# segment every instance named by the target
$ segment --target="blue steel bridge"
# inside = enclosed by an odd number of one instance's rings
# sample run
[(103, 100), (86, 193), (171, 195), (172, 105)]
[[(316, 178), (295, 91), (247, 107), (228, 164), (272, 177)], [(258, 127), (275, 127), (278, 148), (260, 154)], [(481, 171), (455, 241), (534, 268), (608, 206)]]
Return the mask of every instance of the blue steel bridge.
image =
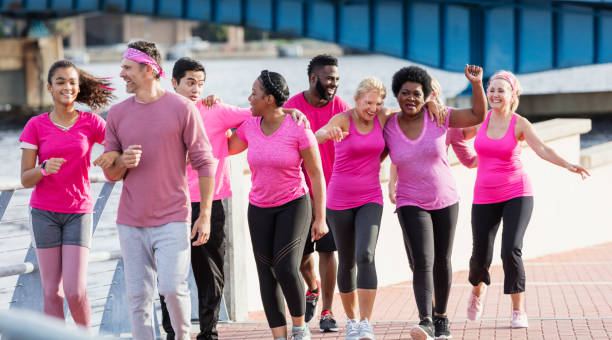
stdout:
[(583, 65), (612, 62), (612, 0), (586, 1), (517, 0), (509, 1), (446, 0), (426, 1), (400, 0), (133, 0), (0, 0), (0, 15), (19, 18), (40, 19), (64, 17), (93, 12), (122, 13), (202, 21), (251, 27), (273, 32), (285, 32), (297, 36), (335, 42), (341, 45), (402, 58), (449, 71), (462, 71), (466, 63), (482, 65), (489, 73), (502, 68), (519, 73), (525, 73)]

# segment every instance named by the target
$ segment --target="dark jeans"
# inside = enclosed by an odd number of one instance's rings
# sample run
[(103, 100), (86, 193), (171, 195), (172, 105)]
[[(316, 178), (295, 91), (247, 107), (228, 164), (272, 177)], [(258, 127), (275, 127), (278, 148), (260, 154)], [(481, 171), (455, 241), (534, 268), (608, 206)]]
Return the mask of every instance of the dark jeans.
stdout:
[[(218, 333), (216, 328), (223, 291), (224, 283), (224, 260), (226, 244), (226, 237), (224, 229), (225, 221), (225, 212), (221, 200), (215, 200), (212, 205), (211, 216), (211, 233), (207, 243), (200, 246), (191, 246), (191, 262), (198, 293), (198, 304), (200, 331), (197, 337), (198, 340), (211, 339), (218, 339)], [(163, 297), (160, 295), (162, 314), (162, 325), (167, 335), (167, 340), (174, 340), (174, 333)], [(192, 205), (192, 227), (200, 212), (200, 203), (195, 201)]]
[(403, 233), (406, 250), (413, 274), (413, 288), (420, 318), (432, 317), (432, 296), (435, 291), (435, 312), (445, 315), (452, 282), (452, 275), (451, 256), (458, 214), (458, 203), (445, 208), (434, 210), (427, 210), (414, 206), (403, 206), (398, 209), (398, 216)]
[(473, 249), (470, 261), (469, 282), (475, 286), (482, 282), (489, 285), (491, 280), (489, 270), (492, 260), (495, 237), (501, 221), (503, 220), (502, 244), (501, 253), (505, 278), (504, 279), (504, 295), (525, 292), (525, 273), (522, 258), (523, 239), (532, 213), (534, 202), (533, 197), (518, 197), (503, 202), (488, 204), (472, 204), (472, 221)]

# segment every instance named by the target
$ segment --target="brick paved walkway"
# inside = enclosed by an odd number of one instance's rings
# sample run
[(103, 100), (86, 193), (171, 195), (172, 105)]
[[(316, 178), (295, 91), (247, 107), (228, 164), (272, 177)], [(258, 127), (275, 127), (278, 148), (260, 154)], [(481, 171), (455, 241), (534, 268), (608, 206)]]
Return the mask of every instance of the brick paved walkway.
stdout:
[[(468, 322), (464, 313), (470, 289), (465, 271), (454, 273), (453, 286), (448, 308), (453, 339), (530, 339), (612, 339), (612, 242), (601, 245), (543, 257), (526, 261), (527, 287), (525, 308), (529, 316), (530, 328), (515, 330), (509, 328), (511, 310), (510, 299), (502, 294), (503, 278), (502, 267), (492, 267), (492, 284), (487, 293), (482, 322)], [(390, 286), (379, 288), (373, 314), (374, 328), (377, 339), (410, 339), (409, 331), (418, 319), (410, 281)], [(233, 323), (220, 325), (220, 335), (222, 339), (269, 339), (270, 335), (263, 312), (249, 313), (250, 323)], [(344, 339), (344, 316), (339, 297), (334, 299), (334, 312), (341, 328), (339, 333), (321, 334), (318, 330), (318, 318), (314, 318), (310, 325), (313, 339)]]

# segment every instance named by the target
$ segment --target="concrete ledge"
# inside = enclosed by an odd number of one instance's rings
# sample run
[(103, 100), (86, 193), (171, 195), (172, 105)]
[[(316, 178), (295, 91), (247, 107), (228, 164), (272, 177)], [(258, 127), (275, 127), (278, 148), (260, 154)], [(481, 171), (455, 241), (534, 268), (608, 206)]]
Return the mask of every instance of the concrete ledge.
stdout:
[(608, 142), (581, 150), (580, 160), (580, 164), (586, 168), (590, 169), (610, 163), (612, 163), (612, 142)]
[(540, 115), (552, 115), (556, 116), (561, 115), (590, 114), (601, 114), (612, 113), (612, 92), (587, 92), (585, 93), (564, 93), (542, 94), (522, 95), (520, 98), (519, 111), (529, 116)]
[(558, 118), (535, 123), (533, 124), (538, 134), (543, 141), (550, 141), (578, 134), (588, 133), (592, 128), (592, 124), (590, 119), (562, 118)]

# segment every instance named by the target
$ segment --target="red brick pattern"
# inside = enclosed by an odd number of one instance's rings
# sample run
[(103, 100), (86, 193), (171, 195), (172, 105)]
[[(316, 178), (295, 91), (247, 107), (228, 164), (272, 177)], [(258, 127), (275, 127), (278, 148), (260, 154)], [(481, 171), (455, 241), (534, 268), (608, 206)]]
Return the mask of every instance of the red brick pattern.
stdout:
[[(484, 340), (525, 339), (567, 340), (572, 339), (612, 339), (612, 243), (600, 245), (525, 261), (527, 287), (525, 298), (525, 309), (529, 317), (529, 329), (510, 329), (511, 308), (510, 297), (503, 295), (503, 272), (501, 267), (492, 267), (492, 284), (488, 290), (481, 322), (471, 322), (467, 320), (465, 311), (470, 288), (465, 271), (454, 273), (453, 286), (448, 308), (453, 339), (480, 339)], [(409, 330), (417, 321), (418, 315), (410, 281), (390, 286), (379, 288), (372, 318), (376, 339), (410, 339)], [(220, 325), (220, 338), (225, 339), (268, 339), (272, 338), (262, 311), (249, 314), (250, 323), (233, 323)], [(341, 327), (340, 332), (321, 334), (318, 329), (318, 318), (314, 318), (310, 325), (313, 339), (344, 339), (344, 315), (339, 297), (335, 297), (333, 311)]]

